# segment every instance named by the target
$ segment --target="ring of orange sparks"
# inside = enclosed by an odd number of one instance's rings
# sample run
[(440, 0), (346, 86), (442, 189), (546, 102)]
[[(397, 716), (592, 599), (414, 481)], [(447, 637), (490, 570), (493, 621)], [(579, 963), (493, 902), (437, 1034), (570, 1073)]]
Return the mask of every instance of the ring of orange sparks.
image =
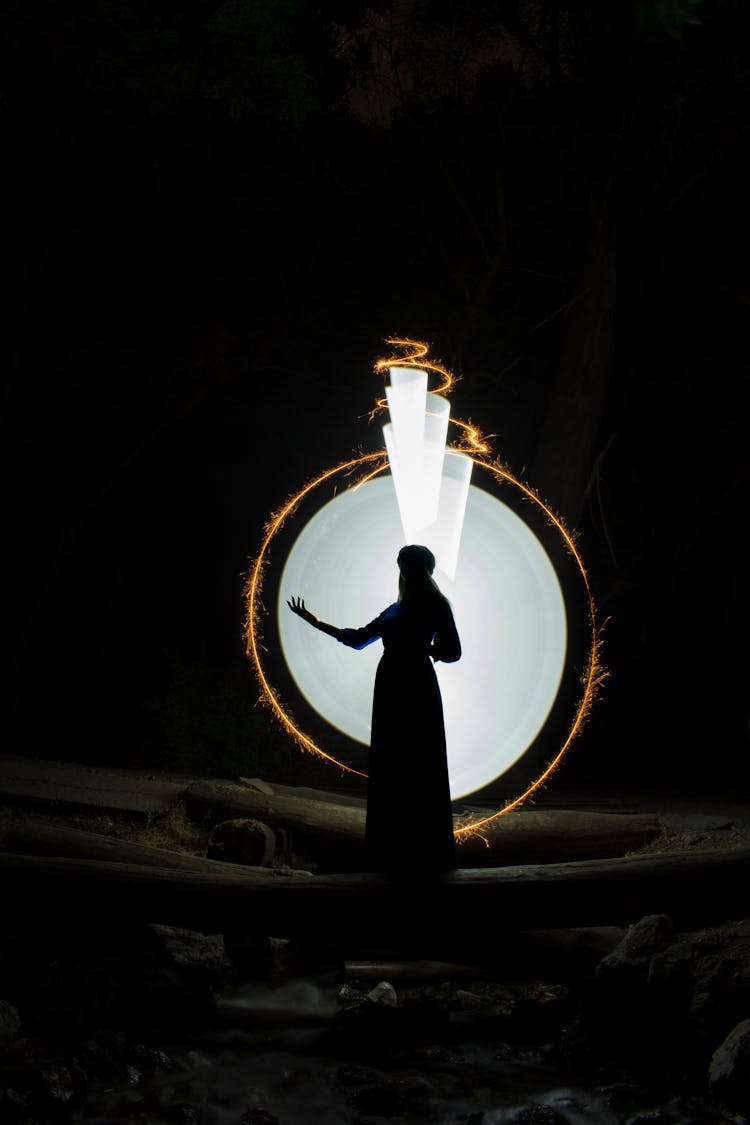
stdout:
[[(498, 461), (486, 458), (489, 448), (477, 428), (470, 424), (452, 418), (453, 423), (463, 432), (464, 442), (455, 448), (470, 455), (473, 462), (491, 473), (498, 479), (512, 484), (541, 509), (548, 521), (562, 537), (566, 549), (577, 565), (585, 587), (590, 627), (590, 642), (581, 679), (581, 696), (573, 719), (561, 747), (537, 778), (516, 798), (491, 815), (461, 823), (454, 832), (457, 841), (478, 833), (492, 821), (519, 807), (540, 789), (560, 764), (565, 754), (583, 726), (607, 674), (601, 663), (601, 633), (597, 624), (595, 605), (587, 573), (574, 539), (561, 520), (539, 496)], [(245, 586), (246, 611), (244, 632), (247, 656), (253, 660), (264, 699), (283, 726), (303, 749), (331, 762), (344, 771), (363, 777), (367, 776), (327, 754), (313, 739), (299, 728), (285, 709), (267, 677), (263, 666), (260, 621), (265, 612), (262, 600), (263, 577), (273, 539), (305, 498), (318, 487), (340, 474), (356, 477), (355, 488), (389, 467), (386, 451), (359, 454), (319, 474), (294, 494), (268, 521), (260, 549), (251, 567)], [(375, 371), (383, 371), (395, 364), (425, 368), (435, 372), (444, 379), (434, 393), (446, 391), (455, 381), (455, 377), (441, 365), (426, 359), (428, 346), (421, 342), (391, 337), (386, 343), (408, 350), (404, 356), (377, 360)], [(386, 399), (377, 401), (371, 417), (387, 406)]]

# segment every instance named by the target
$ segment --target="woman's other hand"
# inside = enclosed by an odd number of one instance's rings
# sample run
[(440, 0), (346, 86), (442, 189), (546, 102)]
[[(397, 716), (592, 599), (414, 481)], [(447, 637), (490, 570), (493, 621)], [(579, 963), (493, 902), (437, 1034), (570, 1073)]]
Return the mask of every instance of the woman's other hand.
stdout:
[(306, 609), (304, 601), (301, 597), (293, 597), (287, 601), (287, 604), (294, 613), (310, 624), (315, 624), (317, 620), (312, 613)]

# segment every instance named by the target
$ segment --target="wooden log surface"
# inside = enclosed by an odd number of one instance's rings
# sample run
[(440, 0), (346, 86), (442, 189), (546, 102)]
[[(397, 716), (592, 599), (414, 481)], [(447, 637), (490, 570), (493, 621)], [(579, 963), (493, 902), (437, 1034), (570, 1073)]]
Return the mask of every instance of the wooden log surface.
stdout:
[[(70, 809), (99, 815), (104, 812), (146, 818), (164, 815), (185, 800), (199, 815), (219, 820), (234, 816), (253, 817), (326, 847), (328, 862), (350, 855), (350, 860), (340, 866), (358, 866), (357, 854), (362, 845), (365, 809), (364, 784), (335, 791), (285, 785), (259, 778), (241, 778), (239, 784), (222, 779), (204, 780), (124, 769), (109, 769), (64, 762), (0, 755), (0, 803), (62, 813)], [(462, 837), (459, 850), (460, 863), (473, 866), (611, 856), (631, 852), (673, 827), (674, 815), (640, 811), (637, 805), (624, 809), (610, 799), (607, 811), (576, 800), (561, 806), (542, 791), (534, 803), (492, 820), (479, 834)], [(711, 830), (721, 827), (710, 802), (705, 802), (700, 816), (712, 824), (686, 825), (684, 829)], [(747, 807), (730, 810), (727, 816), (747, 819)], [(492, 806), (469, 811), (474, 818), (496, 811)], [(695, 808), (690, 806), (688, 820), (695, 820)]]
[(150, 775), (126, 769), (106, 769), (73, 763), (44, 760), (11, 755), (0, 755), (0, 802), (76, 810), (116, 813), (141, 818), (164, 814), (179, 803), (191, 779), (181, 779), (154, 774)]
[[(459, 836), (458, 851), (459, 863), (515, 863), (523, 861), (615, 856), (633, 850), (657, 838), (664, 829), (659, 817), (651, 813), (618, 813), (560, 809), (522, 808), (491, 819), (477, 831)], [(364, 842), (365, 806), (363, 801), (352, 804), (328, 800), (325, 794), (299, 795), (290, 787), (258, 785), (210, 781), (199, 781), (189, 786), (185, 794), (186, 803), (194, 812), (214, 818), (246, 816), (308, 836), (338, 842), (360, 851)], [(470, 814), (472, 822), (483, 819), (488, 813), (478, 809)], [(454, 822), (457, 828), (461, 827), (462, 819), (457, 817)]]
[(679, 924), (712, 924), (746, 916), (745, 890), (750, 876), (750, 849), (735, 849), (725, 852), (654, 854), (573, 862), (459, 870), (435, 885), (417, 877), (394, 883), (377, 874), (284, 875), (270, 869), (248, 870), (227, 863), (218, 873), (70, 858), (29, 856), (0, 851), (0, 866), (5, 908), (25, 913), (36, 910), (47, 920), (75, 915), (99, 917), (112, 909), (124, 916), (216, 933), (240, 926), (258, 934), (292, 938), (347, 934), (352, 937), (460, 937), (486, 943), (504, 929), (574, 926), (628, 925), (649, 913), (669, 913)]
[[(226, 873), (229, 865), (220, 861), (188, 855), (168, 849), (138, 844), (92, 832), (29, 819), (3, 836), (2, 844), (8, 850), (19, 854), (91, 859), (159, 868), (200, 871), (215, 875)], [(502, 953), (498, 946), (498, 956), (504, 956), (515, 965), (531, 964), (536, 972), (547, 970), (553, 961), (560, 971), (569, 971), (581, 962), (589, 968), (614, 948), (625, 932), (623, 927), (603, 926), (558, 930), (514, 931), (515, 936), (505, 935)], [(395, 963), (391, 961), (346, 961), (344, 969), (346, 977), (365, 981), (445, 978), (474, 975), (478, 966), (425, 960), (421, 958)], [(240, 871), (269, 875), (268, 868), (243, 866)], [(283, 874), (310, 877), (308, 872), (287, 872)], [(238, 873), (235, 864), (228, 873)]]
[(428, 960), (396, 960), (345, 960), (343, 967), (345, 979), (373, 983), (384, 980), (401, 983), (407, 983), (475, 977), (479, 970), (479, 966)]
[[(169, 849), (136, 843), (89, 831), (60, 825), (51, 825), (39, 820), (31, 819), (17, 825), (5, 834), (2, 840), (3, 847), (9, 851), (20, 854), (99, 860), (157, 868), (166, 868), (219, 874), (224, 869), (239, 866), (216, 859), (196, 856)], [(262, 872), (266, 867), (243, 865), (242, 870)]]
[(260, 820), (269, 825), (358, 846), (364, 843), (365, 806), (330, 801), (322, 794), (314, 799), (308, 796), (290, 795), (279, 787), (272, 793), (251, 786), (219, 781), (204, 780), (192, 783), (185, 792), (185, 802), (189, 809), (216, 819), (245, 816)]

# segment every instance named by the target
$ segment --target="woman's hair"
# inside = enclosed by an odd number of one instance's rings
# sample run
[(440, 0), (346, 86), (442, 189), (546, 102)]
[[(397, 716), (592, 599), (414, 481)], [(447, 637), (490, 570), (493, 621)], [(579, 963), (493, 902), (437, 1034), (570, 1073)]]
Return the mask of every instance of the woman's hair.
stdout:
[(398, 586), (399, 592), (398, 600), (413, 599), (422, 599), (426, 597), (444, 597), (432, 576), (436, 563), (434, 555), (427, 547), (415, 544), (402, 547), (397, 558), (400, 573)]

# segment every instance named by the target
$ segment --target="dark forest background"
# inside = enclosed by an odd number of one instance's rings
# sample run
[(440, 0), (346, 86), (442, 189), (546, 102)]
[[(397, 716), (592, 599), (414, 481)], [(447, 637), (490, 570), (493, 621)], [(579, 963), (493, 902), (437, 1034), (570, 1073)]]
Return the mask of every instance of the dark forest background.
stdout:
[(312, 474), (382, 440), (366, 416), (383, 387), (372, 366), (392, 334), (421, 338), (461, 379), (451, 397), (453, 412), (493, 435), (493, 450), (577, 530), (602, 620), (609, 680), (586, 728), (553, 785), (747, 796), (748, 751), (745, 389), (748, 381), (748, 189), (750, 10), (745, 0), (632, 0), (620, 3), (424, 0), (100, 0), (67, 4), (34, 0), (3, 4), (0, 25), (5, 344), (3, 425), (6, 694), (3, 708), (4, 752), (98, 764), (311, 780), (308, 767), (262, 709), (242, 638), (244, 577), (269, 513)]

